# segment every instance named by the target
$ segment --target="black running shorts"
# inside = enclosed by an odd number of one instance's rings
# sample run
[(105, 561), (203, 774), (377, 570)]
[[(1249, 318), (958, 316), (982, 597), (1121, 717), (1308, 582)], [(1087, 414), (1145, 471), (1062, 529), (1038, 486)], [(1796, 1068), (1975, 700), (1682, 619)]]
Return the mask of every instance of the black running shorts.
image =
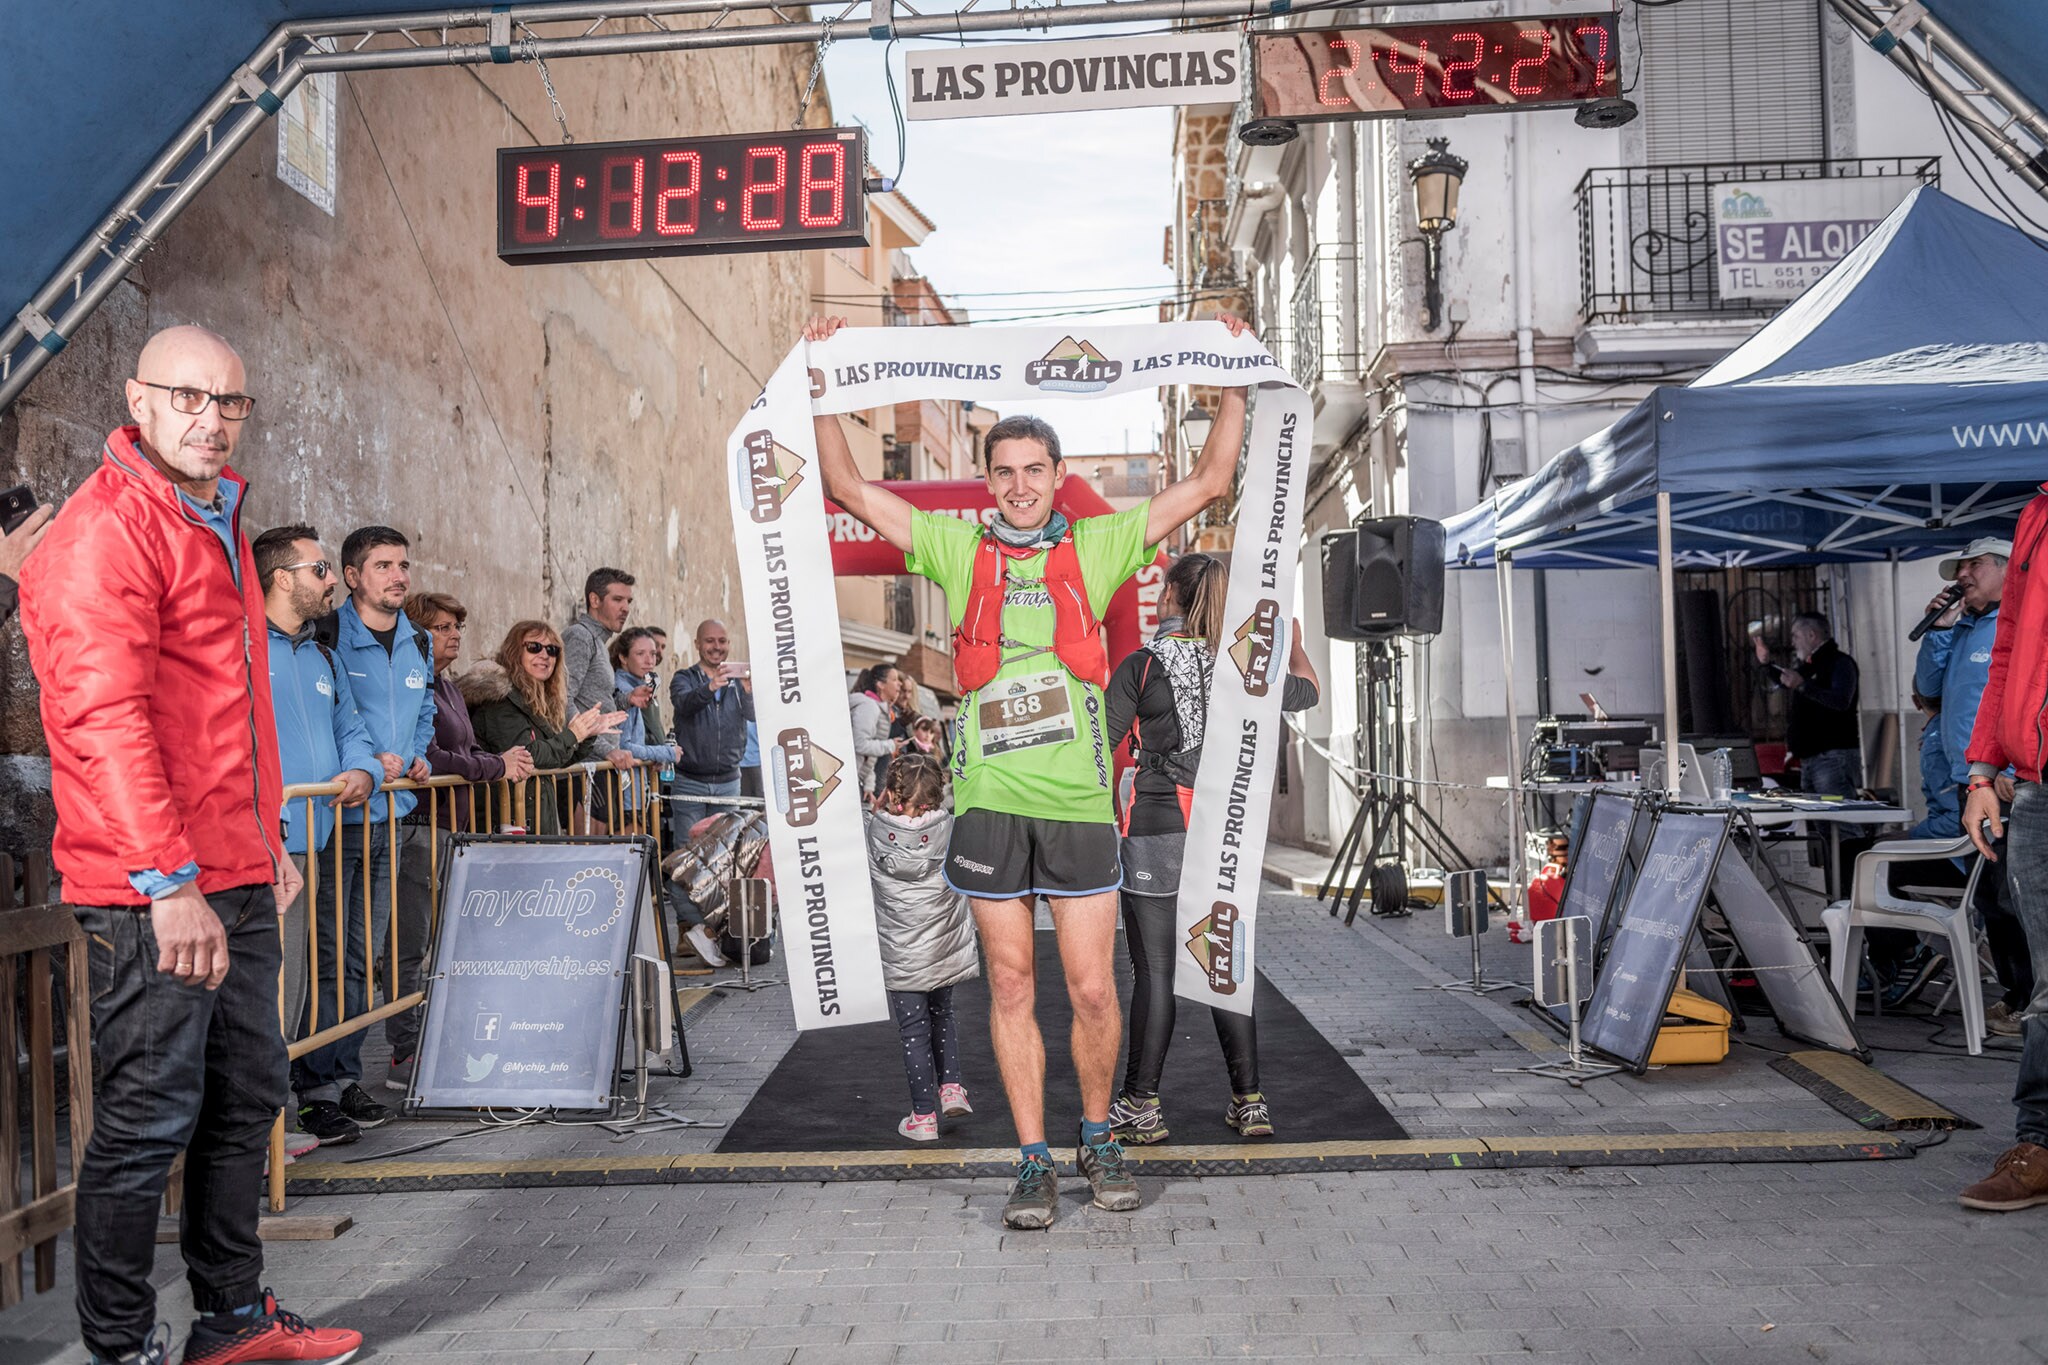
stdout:
[(974, 808), (955, 817), (945, 868), (945, 881), (957, 892), (984, 899), (1015, 899), (1040, 894), (1055, 897), (1076, 897), (1118, 890), (1122, 884), (1117, 831), (1112, 823), (1051, 821)]

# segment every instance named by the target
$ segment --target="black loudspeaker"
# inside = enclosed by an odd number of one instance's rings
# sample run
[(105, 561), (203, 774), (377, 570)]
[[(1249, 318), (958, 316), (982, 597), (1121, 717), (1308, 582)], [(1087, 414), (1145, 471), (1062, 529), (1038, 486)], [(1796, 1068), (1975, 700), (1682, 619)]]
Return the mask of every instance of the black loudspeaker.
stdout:
[(1442, 630), (1445, 535), (1442, 523), (1415, 517), (1398, 516), (1363, 520), (1351, 531), (1327, 536), (1324, 541), (1324, 608), (1326, 633), (1330, 638), (1358, 641), (1398, 635), (1431, 636)]

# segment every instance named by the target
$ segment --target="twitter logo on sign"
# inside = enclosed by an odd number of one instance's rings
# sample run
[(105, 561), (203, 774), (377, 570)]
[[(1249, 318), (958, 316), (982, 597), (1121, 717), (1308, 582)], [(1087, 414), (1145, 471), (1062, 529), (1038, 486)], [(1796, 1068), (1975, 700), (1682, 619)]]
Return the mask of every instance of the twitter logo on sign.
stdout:
[(479, 1058), (465, 1054), (465, 1080), (470, 1083), (477, 1083), (483, 1081), (492, 1073), (498, 1059), (498, 1054), (490, 1052)]

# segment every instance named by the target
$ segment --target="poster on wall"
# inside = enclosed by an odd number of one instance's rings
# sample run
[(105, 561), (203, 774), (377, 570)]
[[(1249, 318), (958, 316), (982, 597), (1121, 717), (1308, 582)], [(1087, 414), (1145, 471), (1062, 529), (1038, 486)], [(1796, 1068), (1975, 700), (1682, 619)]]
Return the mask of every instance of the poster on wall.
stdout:
[[(282, 181), (330, 215), (334, 215), (337, 172), (337, 134), (336, 101), (338, 77), (332, 72), (307, 75), (289, 92), (277, 114), (277, 174)], [(331, 51), (331, 40), (322, 41)]]
[(1921, 181), (1913, 175), (1730, 183), (1717, 184), (1711, 191), (1719, 294), (1723, 299), (1786, 302), (1797, 297), (1865, 239)]

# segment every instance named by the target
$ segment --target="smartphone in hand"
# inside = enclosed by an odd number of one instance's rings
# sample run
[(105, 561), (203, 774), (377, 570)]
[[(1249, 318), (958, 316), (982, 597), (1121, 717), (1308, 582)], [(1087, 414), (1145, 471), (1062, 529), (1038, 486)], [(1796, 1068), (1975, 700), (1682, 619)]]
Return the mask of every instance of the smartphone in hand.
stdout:
[(22, 525), (40, 504), (28, 485), (20, 485), (0, 493), (0, 534), (11, 534)]

